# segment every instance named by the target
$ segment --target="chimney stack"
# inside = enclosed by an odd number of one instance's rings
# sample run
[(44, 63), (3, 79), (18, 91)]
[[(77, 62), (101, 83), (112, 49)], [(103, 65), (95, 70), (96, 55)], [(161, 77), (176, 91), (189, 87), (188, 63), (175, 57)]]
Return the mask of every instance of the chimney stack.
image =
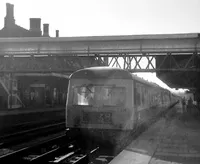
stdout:
[(6, 3), (6, 17), (4, 19), (4, 27), (13, 27), (11, 26), (15, 25), (14, 12), (14, 5), (9, 3)]
[(45, 37), (49, 37), (49, 24), (43, 24), (43, 36)]
[(30, 18), (30, 31), (37, 33), (41, 35), (41, 19), (39, 18)]
[(56, 37), (59, 37), (59, 30), (56, 30)]

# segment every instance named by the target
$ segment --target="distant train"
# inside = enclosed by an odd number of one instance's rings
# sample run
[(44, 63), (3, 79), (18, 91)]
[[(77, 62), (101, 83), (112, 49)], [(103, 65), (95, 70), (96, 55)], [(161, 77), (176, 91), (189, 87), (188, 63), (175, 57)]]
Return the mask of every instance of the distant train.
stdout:
[(79, 70), (73, 73), (69, 78), (68, 93), (66, 107), (66, 128), (80, 133), (78, 134), (95, 138), (101, 138), (101, 134), (105, 135), (105, 138), (109, 140), (109, 135), (116, 134), (113, 132), (128, 131), (135, 129), (140, 124), (146, 121), (171, 105), (176, 103), (179, 98), (171, 94), (168, 90), (164, 89), (157, 85), (149, 82), (138, 77), (125, 70), (116, 68), (104, 67), (92, 67)]

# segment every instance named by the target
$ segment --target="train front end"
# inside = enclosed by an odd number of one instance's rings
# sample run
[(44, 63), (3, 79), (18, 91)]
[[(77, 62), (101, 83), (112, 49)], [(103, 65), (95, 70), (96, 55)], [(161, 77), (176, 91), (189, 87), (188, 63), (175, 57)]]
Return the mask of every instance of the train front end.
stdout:
[(134, 125), (133, 95), (132, 78), (129, 73), (123, 70), (110, 68), (95, 67), (78, 71), (71, 75), (69, 83), (67, 104), (66, 105), (66, 127), (72, 131), (76, 131), (78, 136), (85, 137), (93, 139), (100, 141), (110, 141), (114, 139), (113, 137), (116, 137), (116, 133), (123, 130), (131, 130)]

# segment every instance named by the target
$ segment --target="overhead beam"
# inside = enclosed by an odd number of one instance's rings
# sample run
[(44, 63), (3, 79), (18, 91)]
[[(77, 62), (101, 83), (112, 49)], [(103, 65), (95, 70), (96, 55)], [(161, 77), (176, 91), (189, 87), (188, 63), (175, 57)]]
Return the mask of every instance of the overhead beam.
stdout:
[[(54, 70), (48, 69), (50, 70), (46, 69), (32, 70), (17, 69), (16, 71), (16, 69), (12, 70), (11, 69), (9, 70), (0, 70), (0, 73), (72, 73), (77, 70), (79, 69), (52, 69)], [(125, 69), (128, 71), (132, 73), (150, 72), (170, 72), (168, 73), (173, 72), (196, 72), (200, 73), (200, 69), (190, 69), (192, 70), (184, 69), (170, 69), (172, 70), (166, 69)]]
[(198, 34), (190, 34), (176, 35), (173, 34), (169, 35), (152, 35), (118, 36), (109, 36), (83, 37), (75, 37), (67, 38), (69, 37), (49, 38), (0, 38), (0, 55), (4, 56), (7, 55), (26, 55), (30, 54), (37, 55), (61, 55), (68, 56), (81, 55), (85, 56), (95, 54), (116, 54), (125, 53), (133, 54), (142, 53), (154, 53), (154, 55), (158, 55), (169, 52), (172, 53), (183, 53), (200, 52), (200, 39)]

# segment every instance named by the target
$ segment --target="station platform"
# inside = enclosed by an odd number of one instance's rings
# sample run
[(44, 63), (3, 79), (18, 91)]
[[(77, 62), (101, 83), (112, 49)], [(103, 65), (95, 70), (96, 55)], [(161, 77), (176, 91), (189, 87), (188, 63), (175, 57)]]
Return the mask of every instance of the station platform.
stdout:
[[(146, 131), (140, 135), (137, 139), (133, 141), (108, 164), (200, 164), (200, 119), (194, 117), (194, 113), (189, 112), (185, 113), (180, 112), (181, 110), (179, 105), (171, 109), (177, 111), (172, 115), (168, 114), (166, 117), (162, 118)], [(192, 108), (187, 111), (194, 111)]]

